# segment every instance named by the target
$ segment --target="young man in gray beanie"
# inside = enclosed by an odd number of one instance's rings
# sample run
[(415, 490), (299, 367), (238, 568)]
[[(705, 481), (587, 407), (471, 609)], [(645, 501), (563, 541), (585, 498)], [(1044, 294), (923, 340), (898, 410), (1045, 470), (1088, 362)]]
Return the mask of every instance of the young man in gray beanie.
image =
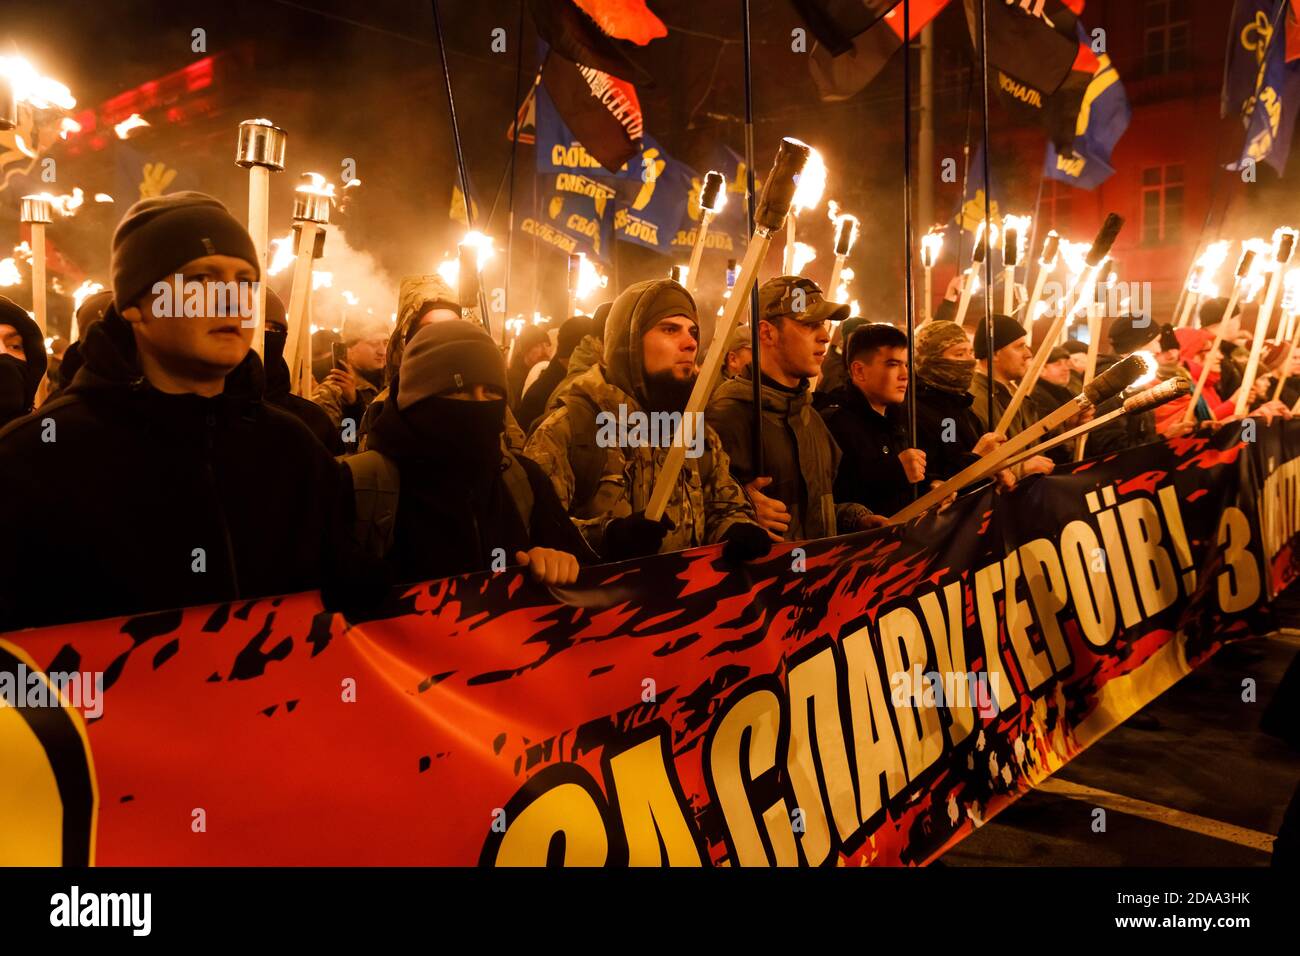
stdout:
[[(129, 210), (114, 234), (112, 253), (113, 304), (82, 340), (83, 365), (62, 395), (0, 433), (0, 500), (23, 502), (0, 513), (0, 540), (27, 542), (25, 550), (0, 549), (0, 631), (323, 588), (329, 605), (343, 586), (360, 584), (345, 473), (299, 420), (262, 400), (263, 365), (250, 349), (253, 327), (244, 321), (260, 269), (248, 232), (215, 198), (183, 192), (140, 201)], [(47, 571), (66, 564), (69, 537), (45, 533), (51, 515), (76, 536), (76, 579)]]
[(546, 474), (533, 462), (508, 450), (504, 441), (507, 380), (505, 364), (493, 340), (481, 329), (458, 318), (422, 327), (406, 345), (401, 361), (396, 398), (386, 401), (369, 434), (368, 450), (344, 460), (352, 472), (357, 506), (357, 538), (369, 555), (386, 560), (395, 581), (413, 582), (522, 564), (542, 583), (564, 585), (575, 582), (580, 563), (595, 563), (595, 557), (565, 512)]

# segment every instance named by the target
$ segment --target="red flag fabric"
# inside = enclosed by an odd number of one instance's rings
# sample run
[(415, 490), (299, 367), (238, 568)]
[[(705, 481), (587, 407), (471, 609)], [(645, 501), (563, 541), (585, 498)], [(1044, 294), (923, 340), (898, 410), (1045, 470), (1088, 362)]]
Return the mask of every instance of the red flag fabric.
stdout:
[(543, 72), (543, 83), (565, 122), (590, 155), (611, 172), (616, 172), (629, 160), (638, 154), (643, 131), (642, 113), (635, 88), (632, 84), (593, 67), (577, 64), (552, 51), (548, 54)]

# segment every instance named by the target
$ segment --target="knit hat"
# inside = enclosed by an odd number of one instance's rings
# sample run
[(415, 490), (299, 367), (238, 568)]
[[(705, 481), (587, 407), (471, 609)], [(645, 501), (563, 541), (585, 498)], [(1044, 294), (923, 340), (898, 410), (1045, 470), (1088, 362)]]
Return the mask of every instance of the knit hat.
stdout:
[[(1027, 333), (1023, 327), (1010, 316), (995, 314), (993, 317), (994, 335), (992, 352), (996, 352), (1026, 337)], [(981, 320), (976, 327), (974, 339), (974, 354), (977, 360), (988, 359), (990, 352), (988, 348), (987, 323)]]
[(213, 197), (194, 191), (183, 191), (141, 200), (133, 205), (116, 228), (112, 241), (111, 278), (115, 304), (120, 311), (134, 304), (158, 282), (171, 276), (187, 263), (210, 255), (225, 255), (246, 260), (260, 274), (256, 249), (246, 228), (229, 213), (224, 205)]
[(1160, 330), (1160, 345), (1159, 347), (1161, 351), (1176, 351), (1179, 347), (1179, 342), (1172, 324), (1166, 323), (1161, 325)]
[(405, 409), (425, 398), (478, 385), (497, 387), (504, 395), (506, 388), (505, 366), (495, 343), (481, 328), (462, 320), (450, 320), (425, 326), (418, 331), (407, 346), (402, 357), (398, 381), (397, 406)]
[(968, 341), (965, 331), (953, 321), (934, 320), (923, 325), (916, 333), (914, 346), (915, 360), (918, 368), (924, 365), (927, 361), (940, 355), (953, 344)]
[(1061, 347), (1065, 349), (1070, 355), (1088, 352), (1088, 345), (1075, 339), (1068, 339)]
[(79, 338), (84, 338), (86, 333), (90, 326), (103, 319), (106, 312), (113, 302), (113, 294), (109, 289), (87, 296), (75, 313)]
[(1161, 333), (1160, 328), (1155, 325), (1149, 316), (1140, 316), (1127, 315), (1117, 317), (1110, 326), (1108, 335), (1112, 348), (1119, 354), (1128, 354), (1158, 338)]
[[(1199, 325), (1203, 328), (1211, 327), (1219, 323), (1223, 320), (1228, 300), (1222, 296), (1205, 300), (1198, 308)], [(1236, 305), (1232, 314), (1234, 316), (1239, 315), (1242, 310), (1241, 305)]]
[(265, 322), (268, 329), (273, 326), (278, 329), (287, 329), (287, 314), (286, 307), (282, 299), (269, 287), (266, 292)]
[(759, 289), (759, 316), (764, 319), (791, 317), (797, 321), (805, 323), (814, 323), (822, 321), (845, 321), (849, 316), (850, 306), (826, 300), (820, 287), (812, 280), (797, 276), (779, 276), (765, 282)]
[(1066, 360), (1070, 357), (1070, 353), (1063, 347), (1057, 346), (1051, 350), (1046, 361), (1048, 365), (1059, 361)]

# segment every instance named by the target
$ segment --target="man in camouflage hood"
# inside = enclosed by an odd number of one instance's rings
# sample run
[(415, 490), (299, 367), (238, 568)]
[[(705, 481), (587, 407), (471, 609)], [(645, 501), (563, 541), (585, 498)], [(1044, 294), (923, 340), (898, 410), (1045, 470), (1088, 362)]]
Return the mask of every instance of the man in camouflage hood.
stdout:
[[(726, 541), (731, 559), (746, 559), (766, 553), (769, 543), (765, 532), (753, 521), (753, 512), (739, 484), (731, 477), (727, 456), (716, 434), (698, 418), (683, 423), (681, 431), (687, 433), (688, 454), (661, 522), (651, 522), (644, 514), (671, 443), (636, 437), (632, 427), (619, 431), (620, 440), (609, 441), (610, 423), (643, 421), (650, 415), (679, 413), (684, 409), (697, 373), (698, 327), (694, 300), (680, 284), (667, 279), (636, 282), (614, 301), (606, 323), (603, 361), (573, 380), (558, 409), (550, 414), (530, 437), (525, 453), (549, 474), (561, 500), (594, 549), (608, 562)], [(690, 432), (703, 436), (695, 456)]]

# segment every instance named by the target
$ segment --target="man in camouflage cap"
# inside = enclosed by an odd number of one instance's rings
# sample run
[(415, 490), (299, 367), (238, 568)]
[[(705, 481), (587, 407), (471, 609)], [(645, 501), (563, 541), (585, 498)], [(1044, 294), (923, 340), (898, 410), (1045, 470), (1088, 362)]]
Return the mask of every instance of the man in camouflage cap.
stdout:
[(809, 379), (818, 373), (830, 340), (830, 322), (847, 318), (850, 307), (827, 301), (813, 281), (793, 275), (771, 279), (760, 288), (759, 334), (760, 340), (763, 472), (759, 473), (752, 440), (753, 400), (752, 367), (720, 386), (712, 395), (706, 419), (718, 433), (731, 460), (732, 469), (755, 504), (758, 520), (775, 540), (804, 540), (861, 530), (885, 523), (861, 504), (834, 502), (833, 487), (842, 454), (823, 420), (812, 404)]

